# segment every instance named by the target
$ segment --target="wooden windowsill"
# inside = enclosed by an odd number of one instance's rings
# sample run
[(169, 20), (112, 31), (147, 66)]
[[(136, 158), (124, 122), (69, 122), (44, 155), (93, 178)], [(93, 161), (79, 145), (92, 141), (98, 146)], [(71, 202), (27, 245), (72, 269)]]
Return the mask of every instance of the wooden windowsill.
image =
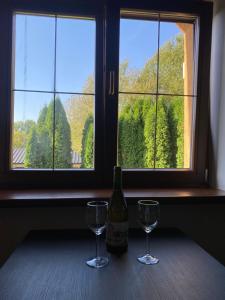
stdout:
[[(87, 201), (96, 200), (94, 199), (108, 200), (111, 194), (111, 189), (90, 189), (84, 190), (66, 189), (62, 190), (50, 189), (45, 189), (38, 190), (36, 189), (28, 190), (0, 190), (0, 207), (15, 207), (56, 206), (79, 206), (84, 205)], [(124, 189), (125, 196), (129, 204), (136, 204), (137, 199), (156, 199), (162, 204), (212, 204), (221, 203), (225, 204), (225, 191), (211, 188), (180, 188), (174, 189)]]

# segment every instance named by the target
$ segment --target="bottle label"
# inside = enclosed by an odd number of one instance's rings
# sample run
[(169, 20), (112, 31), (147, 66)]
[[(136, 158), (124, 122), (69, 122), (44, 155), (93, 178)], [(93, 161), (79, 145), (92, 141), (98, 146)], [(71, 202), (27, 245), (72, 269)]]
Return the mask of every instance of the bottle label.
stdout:
[(109, 222), (107, 226), (107, 243), (112, 246), (115, 247), (122, 247), (127, 245), (128, 241), (128, 222)]

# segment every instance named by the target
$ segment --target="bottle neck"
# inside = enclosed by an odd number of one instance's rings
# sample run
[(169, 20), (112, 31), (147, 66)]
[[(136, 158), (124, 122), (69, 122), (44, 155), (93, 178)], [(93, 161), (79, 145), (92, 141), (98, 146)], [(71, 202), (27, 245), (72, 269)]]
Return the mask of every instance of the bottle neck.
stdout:
[(113, 187), (113, 191), (122, 191), (122, 181), (121, 168), (119, 167), (115, 167), (114, 170), (114, 176)]

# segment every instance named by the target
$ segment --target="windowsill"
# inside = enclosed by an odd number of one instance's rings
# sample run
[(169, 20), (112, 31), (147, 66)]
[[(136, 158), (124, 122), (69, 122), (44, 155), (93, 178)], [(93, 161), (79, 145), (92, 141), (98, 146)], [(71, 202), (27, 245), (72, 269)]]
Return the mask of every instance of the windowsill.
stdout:
[[(53, 206), (81, 206), (88, 201), (95, 200), (95, 199), (108, 200), (111, 194), (111, 189), (90, 189), (84, 190), (66, 189), (62, 190), (52, 189), (32, 190), (26, 189), (28, 190), (0, 190), (0, 207), (20, 207)], [(162, 204), (217, 204), (221, 203), (225, 204), (225, 191), (211, 188), (191, 188), (161, 189), (125, 189), (125, 196), (129, 204), (136, 204), (137, 199), (156, 199)]]

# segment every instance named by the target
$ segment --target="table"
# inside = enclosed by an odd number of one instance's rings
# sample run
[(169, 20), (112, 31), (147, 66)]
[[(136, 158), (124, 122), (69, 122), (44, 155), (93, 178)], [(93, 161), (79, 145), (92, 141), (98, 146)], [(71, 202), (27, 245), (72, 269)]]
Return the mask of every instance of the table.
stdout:
[(85, 260), (94, 254), (94, 236), (86, 231), (49, 231), (31, 232), (0, 269), (0, 300), (59, 300), (94, 299), (115, 300), (127, 299), (132, 300), (163, 299), (174, 300), (178, 299), (197, 300), (225, 300), (225, 267), (212, 257), (193, 241), (177, 230), (157, 230), (152, 234), (151, 245), (152, 252), (160, 259), (160, 263), (153, 266), (146, 266), (137, 262), (136, 257), (144, 252), (145, 243), (144, 238), (144, 233), (140, 230), (131, 233), (129, 237), (129, 252), (121, 257), (111, 256), (109, 265), (103, 269), (97, 270), (85, 266)]

